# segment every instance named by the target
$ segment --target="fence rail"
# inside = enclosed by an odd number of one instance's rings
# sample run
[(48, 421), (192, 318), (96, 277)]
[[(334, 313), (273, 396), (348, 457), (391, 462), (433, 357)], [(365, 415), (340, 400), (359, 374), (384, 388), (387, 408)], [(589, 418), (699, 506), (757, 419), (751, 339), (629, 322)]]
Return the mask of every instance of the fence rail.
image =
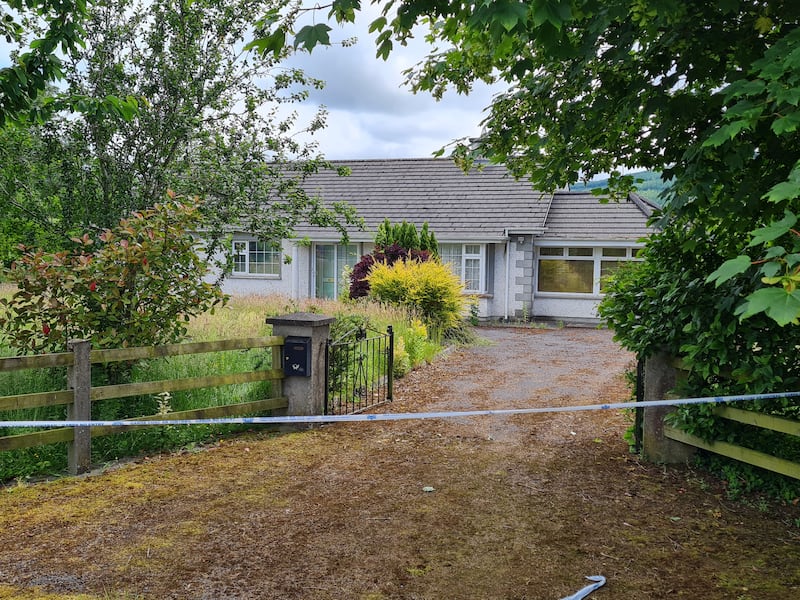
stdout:
[[(664, 430), (665, 437), (686, 444), (796, 479), (800, 479), (800, 464), (774, 456), (770, 454), (723, 441), (707, 441), (681, 430), (665, 425)], [(724, 406), (715, 408), (714, 413), (718, 417), (744, 424), (794, 436), (800, 436), (800, 422), (757, 412)]]
[[(272, 397), (255, 401), (138, 417), (134, 420), (171, 420), (227, 417), (288, 408), (288, 400), (281, 394), (281, 385), (284, 375), (281, 365), (281, 348), (284, 342), (284, 336), (271, 336), (120, 349), (89, 350), (87, 341), (73, 341), (73, 352), (20, 357), (0, 358), (0, 372), (68, 366), (68, 390), (10, 395), (0, 397), (0, 411), (7, 411), (61, 405), (67, 405), (69, 415), (76, 416), (83, 412), (90, 421), (91, 403), (95, 401), (264, 381), (273, 381)], [(101, 386), (91, 386), (89, 365), (226, 351), (255, 349), (272, 348), (272, 368), (228, 374), (215, 374), (186, 378)], [(77, 427), (25, 433), (0, 437), (0, 451), (11, 450), (61, 442), (69, 442), (70, 472), (77, 473), (89, 469), (90, 438), (115, 433), (120, 429), (112, 427)]]
[[(643, 409), (643, 452), (646, 458), (660, 462), (683, 462), (688, 459), (695, 448), (707, 451), (789, 477), (800, 479), (800, 463), (722, 440), (707, 440), (671, 426), (664, 421), (673, 408)], [(685, 378), (688, 368), (683, 360), (662, 353), (648, 357), (644, 364), (643, 377), (637, 377), (637, 385), (645, 390), (643, 400), (670, 398), (673, 389)], [(718, 405), (712, 410), (715, 417), (774, 432), (785, 436), (800, 437), (800, 421), (771, 415), (753, 410), (746, 410), (728, 405)]]

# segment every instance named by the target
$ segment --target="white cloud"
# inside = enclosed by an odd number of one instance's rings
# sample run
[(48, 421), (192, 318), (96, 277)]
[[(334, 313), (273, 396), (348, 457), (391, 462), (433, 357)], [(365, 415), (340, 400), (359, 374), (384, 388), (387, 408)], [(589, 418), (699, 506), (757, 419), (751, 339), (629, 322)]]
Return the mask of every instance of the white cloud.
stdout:
[[(478, 84), (472, 94), (464, 96), (451, 92), (438, 102), (427, 93), (414, 94), (404, 85), (403, 71), (420, 61), (429, 49), (420, 36), (411, 40), (407, 46), (397, 45), (387, 61), (375, 57), (374, 34), (368, 33), (369, 23), (377, 16), (379, 8), (368, 4), (357, 16), (357, 22), (343, 27), (335, 26), (330, 37), (336, 41), (358, 36), (358, 42), (353, 46), (316, 47), (311, 53), (299, 53), (292, 58), (289, 65), (302, 68), (309, 75), (327, 81), (324, 90), (312, 90), (309, 101), (287, 108), (299, 112), (298, 124), (307, 123), (319, 107), (324, 105), (328, 111), (327, 127), (313, 136), (302, 138), (316, 141), (322, 154), (331, 159), (426, 157), (455, 139), (478, 136), (484, 108), (490, 105), (492, 94), (499, 89)], [(0, 66), (8, 66), (10, 47), (0, 40)]]
[(419, 62), (429, 50), (422, 39), (412, 39), (407, 47), (397, 45), (387, 61), (375, 57), (374, 34), (368, 34), (368, 26), (375, 14), (374, 7), (368, 7), (373, 11), (358, 15), (356, 24), (334, 29), (330, 38), (339, 40), (357, 36), (359, 41), (353, 46), (316, 47), (311, 53), (301, 53), (292, 58), (289, 64), (301, 68), (309, 75), (326, 81), (325, 89), (313, 91), (301, 114), (310, 114), (310, 108), (323, 105), (329, 110), (328, 127), (314, 136), (322, 153), (332, 159), (375, 157), (382, 158), (426, 157), (455, 139), (477, 136), (480, 132), (480, 123), (484, 117), (483, 109), (489, 105), (492, 97), (500, 88), (478, 84), (468, 97), (449, 92), (438, 102), (427, 93), (413, 94), (404, 84), (403, 71)]

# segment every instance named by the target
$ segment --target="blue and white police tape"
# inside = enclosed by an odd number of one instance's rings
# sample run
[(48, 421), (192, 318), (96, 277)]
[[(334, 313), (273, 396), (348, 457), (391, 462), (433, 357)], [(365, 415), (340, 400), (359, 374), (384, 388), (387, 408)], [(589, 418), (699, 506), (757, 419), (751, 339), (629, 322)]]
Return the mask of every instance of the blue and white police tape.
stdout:
[(561, 599), (562, 600), (581, 600), (585, 598), (594, 591), (605, 585), (607, 579), (603, 576), (587, 576), (586, 579), (595, 582), (586, 586), (574, 594)]
[(305, 415), (219, 418), (197, 419), (134, 419), (109, 421), (105, 420), (89, 421), (72, 420), (50, 421), (0, 421), (0, 427), (28, 427), (45, 428), (68, 427), (121, 427), (175, 425), (261, 424), (303, 424), (376, 421), (392, 421), (459, 418), (465, 418), (483, 416), (501, 416), (584, 411), (609, 410), (618, 410), (666, 406), (708, 404), (796, 397), (800, 396), (800, 391), (775, 393), (661, 400), (582, 405), (520, 408), (414, 413), (365, 413), (341, 415)]

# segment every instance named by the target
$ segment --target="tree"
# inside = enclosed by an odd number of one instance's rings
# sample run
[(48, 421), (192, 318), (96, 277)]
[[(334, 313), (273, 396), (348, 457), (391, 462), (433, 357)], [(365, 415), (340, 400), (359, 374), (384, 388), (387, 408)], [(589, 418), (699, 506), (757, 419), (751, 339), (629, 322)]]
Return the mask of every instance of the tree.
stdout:
[[(601, 172), (611, 172), (611, 190), (622, 193), (633, 184), (632, 178), (620, 174), (629, 167), (660, 171), (668, 184), (664, 223), (674, 216), (706, 219), (708, 234), (725, 229), (737, 232), (741, 245), (730, 247), (725, 268), (715, 275), (717, 282), (758, 269), (761, 281), (738, 312), (744, 318), (765, 311), (779, 324), (795, 322), (800, 314), (800, 296), (797, 291), (800, 239), (792, 230), (800, 194), (800, 170), (797, 128), (800, 123), (798, 68), (800, 5), (792, 0), (716, 0), (688, 3), (676, 0), (555, 0), (476, 2), (429, 2), (422, 0), (388, 0), (370, 30), (377, 33), (377, 56), (387, 57), (395, 43), (403, 44), (420, 24), (429, 28), (428, 41), (439, 46), (407, 76), (412, 89), (441, 94), (450, 86), (465, 94), (476, 80), (507, 82), (509, 90), (495, 98), (485, 122), (486, 133), (476, 145), (456, 144), (453, 154), (467, 166), (478, 156), (505, 162), (516, 175), (529, 175), (536, 186), (546, 190)], [(256, 37), (250, 45), (264, 56), (279, 57), (288, 45), (310, 50), (317, 44), (329, 44), (331, 27), (324, 22), (297, 27), (304, 9), (295, 4), (272, 6), (256, 22)], [(327, 7), (329, 17), (341, 22), (354, 20), (361, 0), (333, 0)], [(754, 251), (742, 252), (752, 239)]]
[(58, 207), (58, 199), (48, 195), (48, 186), (40, 185), (44, 181), (52, 180), (54, 173), (52, 148), (48, 145), (46, 134), (32, 137), (26, 129), (10, 126), (0, 130), (0, 267), (9, 265), (19, 253), (18, 245), (34, 247), (51, 247), (59, 245), (58, 239), (64, 235), (55, 224), (42, 216), (49, 213), (48, 207)]
[(97, 112), (126, 117), (138, 107), (133, 97), (121, 98), (113, 96), (99, 97), (79, 97), (52, 93), (54, 84), (64, 78), (63, 56), (76, 56), (84, 44), (85, 31), (84, 25), (89, 13), (86, 0), (9, 0), (0, 9), (0, 33), (8, 43), (15, 43), (19, 47), (11, 55), (12, 65), (0, 69), (0, 129), (10, 124), (46, 121), (57, 111), (69, 108), (73, 110)]
[(67, 54), (78, 52), (83, 34), (82, 23), (87, 14), (85, 0), (9, 0), (0, 9), (0, 33), (7, 42), (22, 42), (26, 32), (25, 19), (40, 18), (46, 25), (39, 38), (33, 40), (25, 51), (16, 55), (13, 65), (0, 69), (0, 128), (11, 122), (31, 116), (35, 117), (43, 113), (44, 104), (37, 105), (36, 101), (49, 84), (62, 77), (62, 64), (55, 52), (60, 49)]
[(438, 257), (438, 244), (434, 233), (430, 231), (428, 223), (424, 222), (419, 232), (414, 224), (404, 221), (394, 225), (386, 218), (378, 227), (374, 240), (376, 247), (384, 249), (395, 244), (407, 250), (415, 250), (426, 251), (433, 257)]
[[(159, 201), (169, 188), (181, 194), (199, 194), (204, 200), (209, 253), (220, 249), (231, 226), (243, 229), (275, 243), (292, 235), (293, 226), (301, 221), (343, 229), (343, 222), (354, 222), (354, 214), (342, 205), (329, 207), (306, 195), (301, 184), (306, 175), (327, 164), (316, 156), (314, 147), (297, 144), (291, 133), (299, 127), (292, 112), (281, 107), (304, 100), (307, 86), (322, 85), (296, 69), (281, 68), (280, 62), (292, 51), (286, 48), (275, 56), (259, 56), (241, 49), (257, 13), (266, 4), (261, 0), (156, 0), (144, 3), (137, 0), (113, 0), (92, 5), (81, 42), (85, 45), (64, 60), (65, 96), (88, 100), (78, 104), (79, 114), (56, 114), (47, 125), (30, 129), (32, 138), (46, 138), (50, 152), (47, 177), (38, 180), (37, 190), (55, 201), (38, 204), (32, 200), (26, 207), (41, 224), (54, 223), (63, 231), (75, 233), (94, 227), (109, 227), (129, 211), (143, 209)], [(135, 98), (139, 108), (119, 115), (93, 108), (92, 98)], [(324, 125), (324, 114), (320, 114), (307, 126), (311, 132)], [(285, 6), (283, 0), (275, 0), (270, 6)]]
[(149, 210), (136, 211), (113, 227), (97, 234), (89, 232), (73, 239), (71, 249), (53, 253), (28, 248), (5, 274), (18, 287), (10, 298), (0, 300), (0, 326), (8, 343), (21, 352), (65, 352), (68, 340), (76, 338), (90, 339), (95, 347), (104, 348), (163, 344), (179, 341), (185, 334), (185, 321), (227, 300), (218, 288), (204, 280), (208, 273), (208, 265), (198, 252), (198, 240), (193, 233), (203, 221), (196, 200), (181, 200), (173, 196)]

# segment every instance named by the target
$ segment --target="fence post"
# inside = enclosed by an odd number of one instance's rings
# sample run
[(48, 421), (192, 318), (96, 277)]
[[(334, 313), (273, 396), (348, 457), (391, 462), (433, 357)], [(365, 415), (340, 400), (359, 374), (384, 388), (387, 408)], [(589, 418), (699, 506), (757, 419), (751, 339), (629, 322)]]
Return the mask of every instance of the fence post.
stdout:
[(307, 338), (311, 345), (311, 354), (307, 375), (292, 375), (291, 370), (286, 371), (282, 386), (283, 392), (288, 401), (288, 415), (324, 415), (326, 374), (325, 363), (325, 347), (330, 331), (330, 325), (337, 319), (314, 313), (295, 313), (293, 314), (266, 318), (266, 322), (273, 325), (273, 335), (277, 336)]
[[(73, 402), (67, 406), (67, 420), (87, 421), (91, 420), (91, 401), (90, 397), (91, 381), (91, 364), (90, 360), (91, 342), (86, 340), (69, 340), (68, 349), (73, 352), (74, 362), (68, 369), (68, 388), (73, 390)], [(74, 428), (73, 441), (68, 446), (68, 468), (70, 474), (75, 475), (88, 472), (91, 466), (91, 434), (90, 427), (82, 426)]]
[[(644, 459), (652, 462), (663, 463), (685, 463), (693, 456), (695, 449), (691, 446), (666, 438), (663, 433), (664, 417), (676, 408), (671, 406), (644, 407), (643, 421), (642, 454)], [(646, 359), (644, 369), (644, 401), (669, 399), (671, 390), (675, 387), (680, 378), (679, 370), (674, 367), (672, 358), (664, 353), (656, 353)]]

